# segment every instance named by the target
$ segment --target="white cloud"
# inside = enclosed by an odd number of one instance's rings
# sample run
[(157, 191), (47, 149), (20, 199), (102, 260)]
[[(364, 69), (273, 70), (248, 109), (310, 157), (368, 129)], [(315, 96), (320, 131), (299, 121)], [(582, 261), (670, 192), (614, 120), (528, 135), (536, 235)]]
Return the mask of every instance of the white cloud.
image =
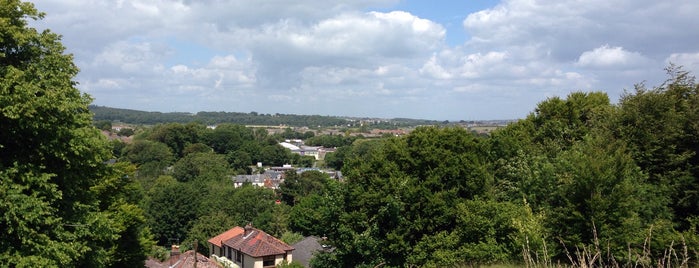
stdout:
[(444, 68), (438, 63), (436, 55), (433, 55), (422, 67), (419, 73), (428, 75), (436, 79), (449, 79), (453, 77), (453, 75)]
[(595, 67), (599, 68), (631, 66), (636, 65), (641, 65), (650, 62), (639, 53), (626, 51), (621, 47), (611, 47), (608, 45), (604, 45), (590, 51), (586, 51), (581, 54), (577, 62), (578, 65), (584, 67)]

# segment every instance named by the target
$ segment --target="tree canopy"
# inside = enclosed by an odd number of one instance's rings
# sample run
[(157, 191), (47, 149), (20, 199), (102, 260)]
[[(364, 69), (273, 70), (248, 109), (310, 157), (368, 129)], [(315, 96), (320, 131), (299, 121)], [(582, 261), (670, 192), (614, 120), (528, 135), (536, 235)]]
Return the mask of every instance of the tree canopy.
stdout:
[(143, 212), (129, 198), (131, 181), (126, 169), (105, 165), (111, 157), (111, 152), (106, 140), (92, 124), (92, 116), (88, 109), (91, 99), (77, 90), (73, 79), (78, 72), (71, 55), (65, 53), (59, 35), (47, 30), (40, 32), (28, 26), (28, 20), (39, 20), (44, 16), (31, 3), (10, 0), (0, 2), (0, 139), (0, 201), (0, 266), (33, 267), (82, 266), (91, 267), (132, 266), (143, 263), (149, 247), (149, 234), (144, 224)]

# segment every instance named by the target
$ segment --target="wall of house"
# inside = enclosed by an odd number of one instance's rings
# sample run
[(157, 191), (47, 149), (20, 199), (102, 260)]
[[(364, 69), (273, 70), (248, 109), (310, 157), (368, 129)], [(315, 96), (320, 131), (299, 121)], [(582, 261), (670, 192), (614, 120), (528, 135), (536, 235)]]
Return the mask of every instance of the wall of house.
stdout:
[[(283, 262), (285, 259), (284, 260), (284, 255), (277, 255), (275, 259), (275, 265), (277, 265)], [(287, 263), (291, 263), (292, 259), (292, 255), (291, 254), (287, 254), (287, 258), (286, 259)]]
[(262, 260), (260, 257), (258, 262), (257, 259), (247, 255), (242, 255), (244, 256), (243, 260), (243, 264), (242, 267), (247, 268), (263, 268), (262, 264)]
[(210, 254), (220, 256), (225, 256), (223, 251), (222, 248), (212, 244), (208, 244), (210, 245)]

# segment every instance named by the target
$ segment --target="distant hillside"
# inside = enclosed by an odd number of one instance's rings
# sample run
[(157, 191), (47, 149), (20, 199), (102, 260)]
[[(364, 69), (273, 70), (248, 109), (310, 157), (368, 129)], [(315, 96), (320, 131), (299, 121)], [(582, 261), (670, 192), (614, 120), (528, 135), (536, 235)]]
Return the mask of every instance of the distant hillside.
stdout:
[(357, 118), (311, 115), (277, 114), (259, 114), (255, 112), (248, 113), (232, 112), (199, 112), (195, 114), (190, 113), (174, 112), (167, 113), (157, 112), (151, 112), (91, 105), (89, 109), (93, 112), (95, 121), (118, 121), (133, 124), (145, 124), (149, 125), (161, 123), (182, 123), (197, 122), (209, 125), (214, 125), (222, 123), (231, 123), (247, 125), (284, 125), (294, 127), (325, 127), (367, 124), (375, 128), (387, 128), (406, 127), (420, 125), (429, 125), (438, 124), (441, 122), (429, 120), (405, 119), (379, 119)]

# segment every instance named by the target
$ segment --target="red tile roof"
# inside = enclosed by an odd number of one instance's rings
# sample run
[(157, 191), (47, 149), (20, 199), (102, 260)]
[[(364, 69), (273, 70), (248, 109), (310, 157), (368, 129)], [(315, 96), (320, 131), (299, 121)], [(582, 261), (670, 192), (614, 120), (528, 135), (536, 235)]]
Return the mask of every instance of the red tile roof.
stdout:
[(222, 247), (223, 240), (224, 241), (228, 240), (236, 236), (244, 233), (244, 229), (241, 227), (237, 226), (224, 232), (208, 240), (208, 242), (215, 245), (219, 247)]
[(294, 248), (280, 240), (258, 229), (250, 227), (246, 227), (251, 229), (246, 233), (242, 233), (222, 242), (224, 244), (234, 249), (239, 250), (245, 254), (254, 257), (258, 257), (276, 255), (280, 255), (294, 250)]
[(197, 267), (202, 268), (221, 268), (216, 262), (211, 260), (201, 254), (196, 253), (196, 259), (193, 250), (189, 250), (189, 251), (179, 254), (172, 256), (167, 260), (163, 262), (160, 262), (151, 258), (145, 261), (145, 267), (152, 268), (178, 268), (193, 267), (196, 260)]

